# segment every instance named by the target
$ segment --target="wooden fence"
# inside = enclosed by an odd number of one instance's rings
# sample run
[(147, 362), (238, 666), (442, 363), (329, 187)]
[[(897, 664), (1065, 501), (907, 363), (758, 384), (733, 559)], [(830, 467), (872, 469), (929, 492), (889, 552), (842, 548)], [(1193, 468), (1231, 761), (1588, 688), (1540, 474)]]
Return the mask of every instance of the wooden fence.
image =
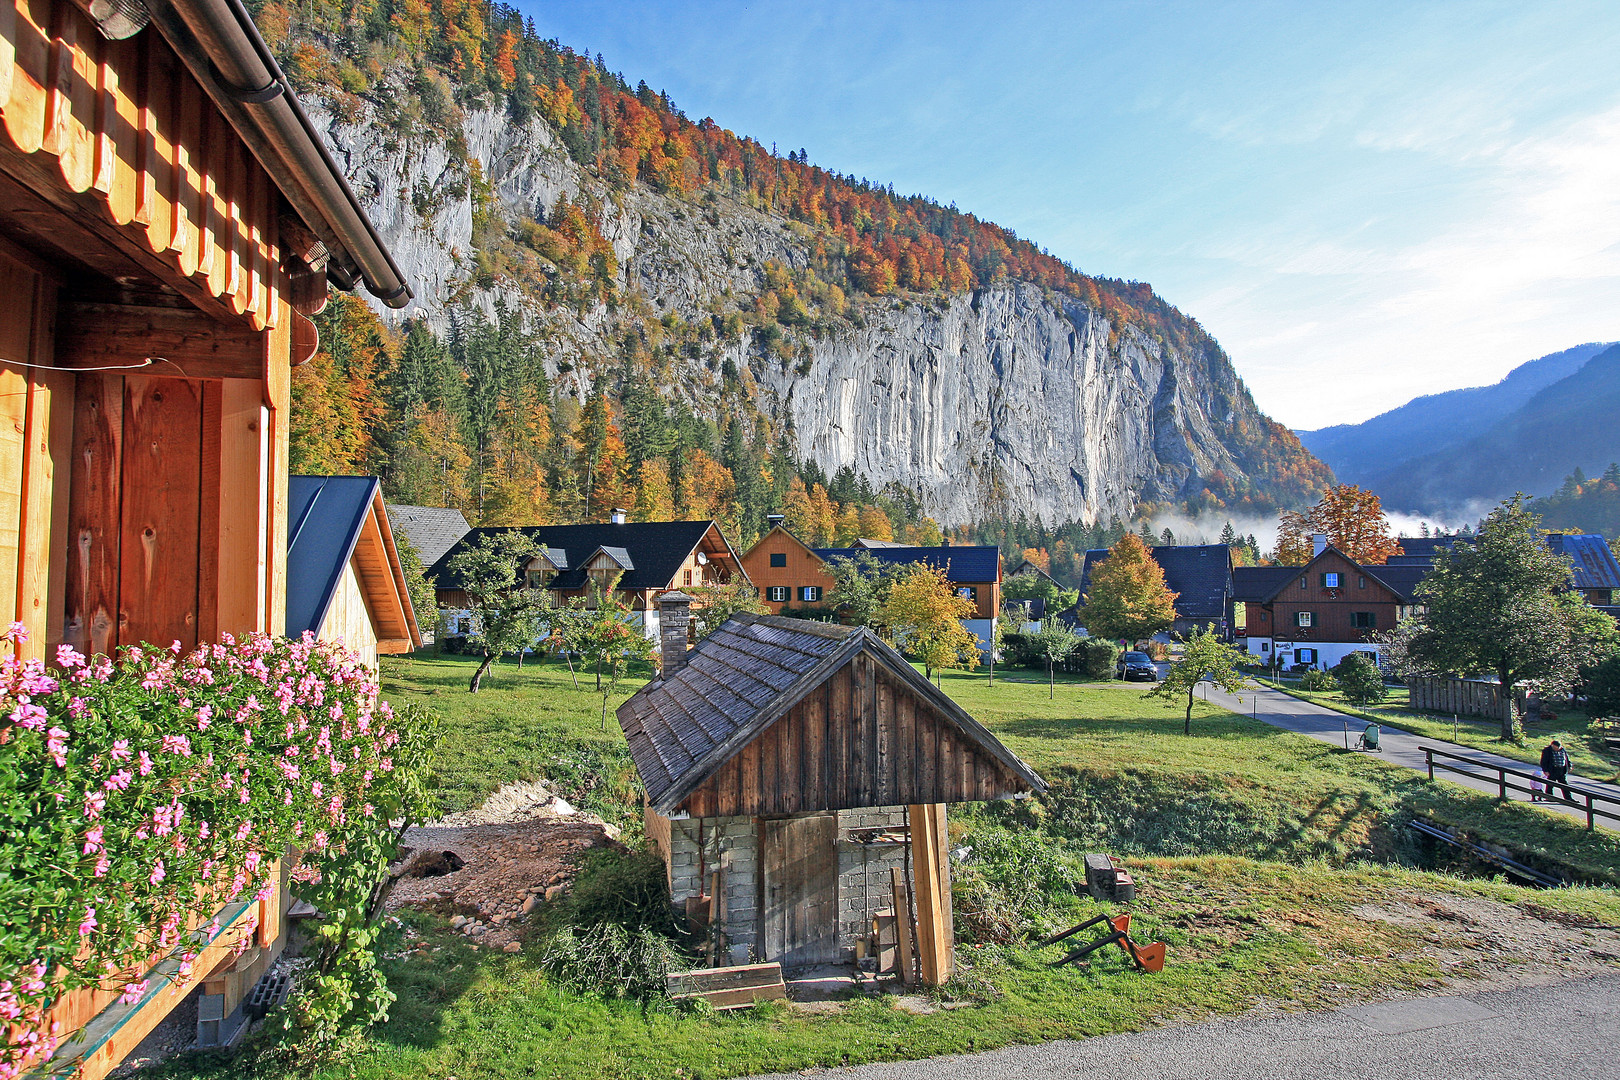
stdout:
[[(1407, 680), (1409, 691), (1409, 706), (1413, 709), (1502, 720), (1511, 719), (1507, 712), (1510, 704), (1504, 699), (1500, 684), (1456, 678), (1433, 677), (1414, 677)], [(1514, 703), (1522, 714), (1527, 694), (1522, 688), (1514, 692)]]

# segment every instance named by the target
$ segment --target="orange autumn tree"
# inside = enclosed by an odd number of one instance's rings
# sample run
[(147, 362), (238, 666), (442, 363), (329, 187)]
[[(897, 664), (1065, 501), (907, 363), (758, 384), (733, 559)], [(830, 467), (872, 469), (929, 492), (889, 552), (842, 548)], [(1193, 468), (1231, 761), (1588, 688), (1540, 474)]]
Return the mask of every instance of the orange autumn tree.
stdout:
[(1169, 589), (1162, 569), (1138, 534), (1127, 533), (1091, 571), (1089, 592), (1083, 597), (1079, 620), (1091, 634), (1108, 639), (1122, 638), (1130, 642), (1139, 641), (1171, 626), (1175, 618), (1175, 601), (1180, 594)]
[(1392, 537), (1378, 495), (1354, 485), (1337, 485), (1328, 489), (1318, 503), (1303, 512), (1285, 511), (1279, 517), (1279, 532), (1275, 559), (1281, 565), (1305, 565), (1313, 555), (1313, 536), (1325, 534), (1329, 544), (1362, 565), (1381, 565), (1401, 551), (1399, 541)]

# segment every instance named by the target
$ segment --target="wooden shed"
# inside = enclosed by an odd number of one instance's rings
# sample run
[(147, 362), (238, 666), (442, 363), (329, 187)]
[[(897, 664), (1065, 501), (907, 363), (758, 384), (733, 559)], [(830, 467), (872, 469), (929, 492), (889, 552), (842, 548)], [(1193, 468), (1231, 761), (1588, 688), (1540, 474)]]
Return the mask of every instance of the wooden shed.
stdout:
[(289, 478), (290, 510), (287, 581), (287, 634), (294, 637), (308, 631), (321, 640), (340, 641), (376, 670), (378, 655), (407, 653), (422, 643), (378, 478), (361, 476), (293, 476)]
[[(230, 634), (283, 633), (285, 628), (290, 370), (317, 348), (312, 316), (324, 306), (329, 281), (347, 290), (361, 283), (393, 307), (407, 304), (411, 294), (241, 4), (228, 0), (174, 0), (158, 5), (81, 0), (0, 0), (0, 583), (0, 624), (18, 620), (30, 631), (22, 657), (52, 657), (61, 642), (100, 655), (142, 641), (189, 648)], [(116, 991), (86, 990), (63, 995), (50, 1010), (88, 1078), (104, 1075), (194, 987), (217, 982), (228, 1015), (244, 979), (281, 949), (286, 922), (278, 895), (221, 909), (213, 935), (188, 974), (158, 956), (166, 985), (127, 1005)], [(233, 943), (253, 920), (258, 927), (247, 953), (233, 956)]]
[(616, 712), (647, 794), (647, 830), (668, 865), (673, 900), (679, 905), (720, 885), (711, 909), (724, 930), (727, 958), (801, 965), (849, 961), (878, 909), (892, 907), (891, 870), (906, 872), (916, 899), (917, 952), (924, 981), (943, 982), (953, 969), (945, 807), (948, 803), (1000, 799), (1046, 789), (1039, 775), (868, 629), (771, 616), (736, 615), (687, 653), (685, 625), (689, 598), (676, 592), (660, 598), (664, 671)]

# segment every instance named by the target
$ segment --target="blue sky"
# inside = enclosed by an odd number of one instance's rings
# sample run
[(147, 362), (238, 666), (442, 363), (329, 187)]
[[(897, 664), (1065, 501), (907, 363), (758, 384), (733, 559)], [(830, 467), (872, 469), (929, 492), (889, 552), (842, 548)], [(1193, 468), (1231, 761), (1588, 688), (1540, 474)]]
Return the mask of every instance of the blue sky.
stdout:
[(1087, 272), (1147, 281), (1219, 338), (1265, 410), (1298, 429), (1360, 420), (1423, 393), (1492, 382), (1521, 362), (1586, 341), (1620, 339), (1620, 1), (1335, 4), (858, 2), (520, 3), (541, 34), (603, 56), (610, 67), (668, 92), (682, 110), (787, 150), (806, 148), (812, 162), (929, 195), (1009, 227)]

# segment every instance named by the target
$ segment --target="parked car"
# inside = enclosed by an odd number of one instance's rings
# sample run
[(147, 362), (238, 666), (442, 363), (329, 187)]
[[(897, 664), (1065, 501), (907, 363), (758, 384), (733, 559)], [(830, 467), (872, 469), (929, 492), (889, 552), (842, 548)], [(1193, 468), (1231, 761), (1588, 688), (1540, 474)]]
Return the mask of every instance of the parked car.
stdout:
[(1160, 676), (1156, 665), (1147, 653), (1136, 651), (1123, 653), (1116, 666), (1116, 677), (1128, 681), (1138, 680), (1158, 681)]

